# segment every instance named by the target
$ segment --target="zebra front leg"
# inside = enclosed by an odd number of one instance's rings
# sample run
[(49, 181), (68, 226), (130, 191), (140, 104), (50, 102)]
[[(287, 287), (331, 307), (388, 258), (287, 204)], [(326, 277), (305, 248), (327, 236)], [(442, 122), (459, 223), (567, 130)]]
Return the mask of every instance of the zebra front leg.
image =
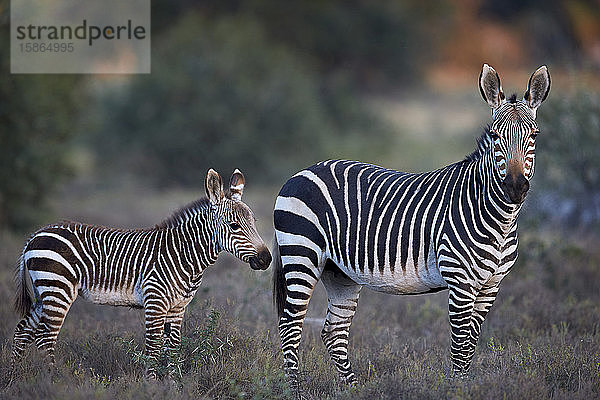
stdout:
[(474, 355), (481, 330), (481, 327), (497, 295), (499, 289), (498, 282), (495, 286), (485, 287), (480, 290), (475, 300), (470, 322), (470, 334), (465, 347), (466, 358), (465, 363), (465, 372), (469, 370)]
[(180, 351), (181, 335), (181, 327), (185, 309), (183, 308), (177, 308), (169, 311), (166, 317), (165, 330), (163, 335), (165, 339), (163, 347), (167, 352), (169, 361), (168, 370), (171, 377), (176, 376), (180, 365), (179, 355)]
[(145, 303), (145, 354), (147, 358), (146, 378), (151, 379), (157, 379), (157, 368), (158, 358), (162, 345), (162, 338), (164, 330), (166, 315), (164, 304), (159, 301), (149, 302), (151, 301)]
[(453, 372), (461, 375), (466, 372), (468, 357), (468, 345), (471, 332), (471, 318), (474, 308), (475, 296), (473, 288), (466, 284), (461, 285), (455, 285), (449, 286), (449, 318), (451, 330), (451, 358), (453, 366)]
[(349, 331), (356, 309), (361, 288), (361, 286), (356, 283), (340, 271), (337, 266), (331, 266), (327, 264), (321, 276), (322, 281), (326, 289), (328, 300), (328, 310), (321, 336), (323, 341), (343, 383), (354, 386), (357, 382), (348, 357), (348, 345)]

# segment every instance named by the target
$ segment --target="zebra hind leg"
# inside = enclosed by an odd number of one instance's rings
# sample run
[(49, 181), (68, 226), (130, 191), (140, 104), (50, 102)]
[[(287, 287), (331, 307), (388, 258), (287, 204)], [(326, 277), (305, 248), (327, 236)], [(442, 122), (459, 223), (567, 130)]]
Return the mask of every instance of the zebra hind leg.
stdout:
[(356, 384), (357, 382), (348, 357), (348, 345), (349, 331), (354, 314), (355, 314), (361, 287), (347, 276), (336, 266), (332, 262), (328, 261), (321, 277), (323, 283), (326, 289), (328, 300), (328, 309), (326, 318), (321, 335), (323, 341), (343, 383), (351, 386)]
[(22, 361), (24, 354), (27, 349), (34, 341), (40, 318), (40, 317), (33, 306), (24, 318), (20, 320), (15, 329), (13, 340), (11, 359), (11, 365), (9, 381), (9, 386), (15, 377), (17, 364)]
[(55, 347), (58, 335), (62, 327), (65, 318), (74, 300), (75, 299), (69, 299), (58, 301), (51, 292), (42, 294), (40, 320), (35, 333), (35, 341), (37, 348), (45, 354), (50, 366), (55, 366)]
[(35, 313), (35, 309), (31, 309), (25, 317), (20, 320), (15, 329), (13, 338), (12, 357), (12, 363), (14, 364), (21, 361), (26, 350), (33, 342), (35, 338), (35, 332), (38, 326), (39, 320), (39, 315)]
[[(284, 362), (284, 370), (290, 388), (296, 393), (296, 397), (302, 397), (298, 372), (298, 348), (300, 343), (303, 325), (309, 302), (316, 284), (320, 276), (319, 270), (311, 258), (317, 259), (313, 252), (311, 257), (297, 256), (293, 246), (280, 245), (281, 258), (284, 264), (282, 266), (285, 278), (286, 296), (279, 317), (279, 330)], [(310, 249), (304, 248), (308, 255)], [(290, 263), (284, 263), (287, 259)]]

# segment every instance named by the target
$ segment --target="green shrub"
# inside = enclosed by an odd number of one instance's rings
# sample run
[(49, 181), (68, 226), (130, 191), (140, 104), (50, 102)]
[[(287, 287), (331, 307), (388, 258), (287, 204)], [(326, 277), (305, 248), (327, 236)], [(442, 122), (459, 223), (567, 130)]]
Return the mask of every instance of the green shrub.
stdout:
[(435, 7), (426, 6), (416, 1), (403, 1), (387, 0), (374, 2), (360, 1), (286, 2), (274, 0), (255, 0), (245, 2), (241, 10), (258, 18), (272, 37), (303, 54), (309, 54), (319, 68), (327, 73), (347, 72), (354, 81), (362, 86), (384, 89), (390, 85), (412, 85), (423, 72), (423, 66), (436, 51), (424, 52), (424, 48), (433, 49), (435, 33), (430, 27), (435, 24), (441, 30), (447, 21), (452, 10), (445, 1), (437, 2)]
[(542, 132), (537, 143), (538, 147), (536, 165), (536, 182), (541, 199), (542, 211), (550, 216), (575, 225), (586, 225), (597, 224), (600, 218), (600, 94), (579, 89), (575, 95), (554, 95), (540, 112), (539, 122)]
[(90, 125), (95, 132), (92, 142), (99, 159), (109, 165), (129, 168), (161, 185), (184, 184), (196, 185), (203, 180), (207, 169), (212, 167), (226, 174), (238, 167), (251, 176), (252, 181), (279, 179), (324, 158), (349, 157), (384, 149), (386, 132), (355, 98), (344, 81), (328, 85), (298, 57), (268, 39), (258, 24), (247, 18), (228, 17), (210, 21), (197, 14), (184, 16), (174, 27), (155, 40), (152, 57), (152, 74), (135, 76), (126, 86), (105, 92), (100, 96), (103, 112)]
[[(10, 46), (0, 45), (0, 148), (2, 152), (0, 159), (0, 227), (15, 230), (26, 230), (38, 223), (45, 210), (45, 201), (70, 170), (68, 160), (69, 147), (68, 143), (75, 130), (74, 121), (76, 106), (81, 104), (81, 98), (75, 86), (80, 78), (75, 76), (39, 75), (18, 75), (10, 74)], [(4, 43), (9, 43), (8, 7), (2, 7), (8, 2), (0, 2), (0, 40)]]

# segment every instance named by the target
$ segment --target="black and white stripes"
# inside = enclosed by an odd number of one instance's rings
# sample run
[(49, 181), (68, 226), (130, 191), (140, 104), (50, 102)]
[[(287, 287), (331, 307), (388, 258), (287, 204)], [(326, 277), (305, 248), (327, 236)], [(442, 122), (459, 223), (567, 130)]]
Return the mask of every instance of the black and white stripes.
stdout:
[[(38, 348), (46, 352), (53, 364), (55, 343), (67, 312), (78, 295), (95, 303), (143, 308), (145, 313), (146, 353), (153, 361), (163, 345), (170, 350), (176, 350), (180, 342), (180, 330), (185, 308), (200, 285), (204, 269), (213, 264), (222, 250), (230, 252), (255, 269), (266, 269), (270, 264), (271, 256), (255, 228), (253, 213), (241, 200), (244, 183), (244, 176), (237, 169), (231, 178), (230, 191), (225, 195), (220, 176), (210, 169), (206, 181), (207, 197), (191, 203), (154, 228), (135, 230), (122, 230), (71, 222), (65, 222), (48, 226), (34, 233), (24, 248), (17, 275), (17, 309), (24, 316), (15, 329), (13, 348), (13, 363), (20, 360), (26, 348), (34, 341)], [(152, 364), (147, 371), (148, 376), (155, 377), (155, 368)], [(32, 294), (27, 288), (31, 279)], [(163, 334), (167, 340), (162, 344)]]
[[(350, 383), (356, 382), (347, 356), (348, 334), (362, 286), (393, 294), (419, 294), (449, 289), (449, 315), (452, 334), (451, 354), (454, 370), (462, 374), (469, 369), (482, 323), (494, 300), (501, 280), (509, 271), (517, 256), (517, 230), (516, 219), (533, 173), (536, 134), (535, 111), (545, 96), (528, 90), (525, 97), (539, 99), (538, 103), (505, 99), (498, 76), (492, 68), (485, 64), (480, 81), (482, 94), (493, 110), (493, 122), (479, 140), (477, 149), (464, 160), (436, 171), (419, 174), (409, 174), (355, 161), (325, 161), (301, 171), (286, 182), (277, 196), (274, 213), (275, 239), (274, 295), (278, 308), (280, 333), (286, 373), (293, 385), (297, 385), (298, 349), (306, 309), (316, 283), (322, 280), (330, 300), (322, 338), (343, 381)], [(538, 84), (536, 90), (548, 91), (550, 82), (547, 68), (541, 67), (532, 77)]]

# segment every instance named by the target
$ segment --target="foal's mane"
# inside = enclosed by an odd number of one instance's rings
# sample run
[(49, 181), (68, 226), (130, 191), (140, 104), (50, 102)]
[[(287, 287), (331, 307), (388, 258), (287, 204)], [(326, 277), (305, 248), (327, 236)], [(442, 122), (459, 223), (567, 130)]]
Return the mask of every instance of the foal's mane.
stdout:
[(203, 197), (190, 203), (173, 212), (172, 215), (165, 219), (163, 221), (156, 225), (156, 228), (168, 228), (173, 227), (179, 225), (180, 222), (185, 220), (198, 212), (208, 208), (210, 206), (210, 202), (207, 197)]

